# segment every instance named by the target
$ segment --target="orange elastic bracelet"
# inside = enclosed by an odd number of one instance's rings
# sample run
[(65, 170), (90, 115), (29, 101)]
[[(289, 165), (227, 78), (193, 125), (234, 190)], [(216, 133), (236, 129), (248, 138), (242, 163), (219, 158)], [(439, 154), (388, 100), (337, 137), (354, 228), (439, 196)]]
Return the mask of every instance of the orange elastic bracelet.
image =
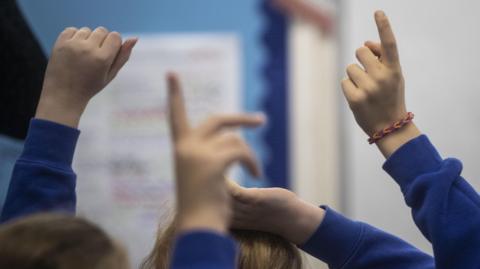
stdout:
[(369, 144), (373, 144), (377, 142), (385, 137), (390, 134), (397, 131), (402, 128), (406, 125), (410, 123), (414, 119), (414, 115), (412, 112), (408, 112), (406, 117), (396, 122), (390, 126), (386, 128), (381, 131), (374, 133), (368, 140)]

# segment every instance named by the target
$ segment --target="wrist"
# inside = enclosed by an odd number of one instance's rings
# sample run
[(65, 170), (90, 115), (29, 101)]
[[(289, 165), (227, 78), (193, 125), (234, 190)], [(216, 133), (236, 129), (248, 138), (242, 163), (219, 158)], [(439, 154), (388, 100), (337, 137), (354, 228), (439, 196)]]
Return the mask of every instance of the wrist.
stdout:
[(38, 104), (35, 116), (37, 118), (51, 121), (74, 128), (78, 128), (79, 122), (88, 102), (89, 101), (69, 101), (64, 98), (60, 98), (52, 96), (44, 95), (42, 95)]
[(298, 199), (295, 207), (292, 211), (293, 213), (291, 221), (287, 222), (289, 223), (288, 227), (284, 227), (282, 234), (282, 236), (286, 238), (294, 244), (301, 245), (308, 241), (308, 240), (315, 232), (323, 221), (325, 214), (325, 210), (321, 208), (308, 203), (302, 200)]
[(387, 159), (397, 150), (405, 144), (421, 135), (420, 131), (413, 122), (412, 122), (395, 132), (390, 134), (377, 142), (377, 146), (381, 152)]
[(191, 211), (179, 210), (178, 217), (178, 231), (183, 232), (195, 230), (208, 230), (223, 234), (228, 234), (229, 224), (229, 219), (226, 214), (214, 209), (205, 209), (203, 210), (197, 210)]

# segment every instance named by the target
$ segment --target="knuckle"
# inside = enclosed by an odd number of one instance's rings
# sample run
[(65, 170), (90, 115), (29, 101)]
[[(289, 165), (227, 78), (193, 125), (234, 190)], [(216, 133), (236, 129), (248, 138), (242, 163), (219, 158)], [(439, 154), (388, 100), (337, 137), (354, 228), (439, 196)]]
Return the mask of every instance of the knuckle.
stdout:
[(76, 49), (76, 53), (80, 56), (84, 58), (84, 59), (88, 61), (92, 61), (93, 60), (96, 64), (96, 57), (91, 49), (88, 45), (83, 45), (85, 46), (80, 46)]
[(380, 87), (378, 82), (374, 79), (364, 83), (366, 84), (361, 88), (363, 89), (367, 92), (373, 92), (377, 91)]
[(356, 97), (350, 97), (349, 102), (350, 107), (353, 109), (358, 108), (362, 103), (362, 102), (359, 97), (354, 96)]
[(349, 104), (352, 109), (355, 109), (361, 106), (365, 103), (367, 102), (368, 98), (368, 94), (358, 94), (353, 96), (352, 96), (349, 101)]
[(93, 56), (93, 61), (98, 64), (106, 64), (109, 59), (109, 57), (104, 54), (100, 54), (98, 53)]
[(389, 72), (379, 72), (376, 76), (375, 80), (376, 80), (378, 84), (383, 85), (388, 84), (391, 78), (390, 74), (387, 73)]
[(67, 32), (73, 31), (77, 31), (78, 29), (74, 27), (66, 27), (63, 31), (64, 33)]
[(181, 146), (181, 144), (177, 144), (174, 149), (175, 156), (182, 156), (186, 155), (187, 152), (186, 152), (184, 147)]
[(87, 32), (87, 33), (91, 32), (91, 29), (88, 27), (82, 27), (80, 30), (80, 31)]
[(237, 146), (241, 146), (243, 143), (243, 139), (239, 136), (241, 135), (235, 134), (231, 134), (228, 139), (230, 144)]
[(206, 120), (206, 124), (209, 125), (215, 125), (219, 124), (223, 121), (223, 117), (218, 115), (215, 115), (210, 117)]
[(351, 65), (348, 65), (346, 69), (347, 73), (350, 73), (354, 70), (355, 66), (354, 64), (349, 64)]
[(120, 34), (117, 32), (112, 32), (108, 35), (110, 35), (112, 39), (116, 42), (121, 42), (121, 38), (122, 39)]
[(355, 54), (357, 57), (357, 58), (361, 56), (362, 52), (362, 50), (363, 49), (359, 48), (357, 50), (356, 48)]
[(72, 46), (67, 41), (65, 42), (57, 42), (57, 43), (54, 50), (57, 52), (66, 53), (70, 52), (72, 50)]
[(97, 26), (96, 30), (101, 32), (105, 32), (104, 33), (109, 31), (107, 30), (108, 29), (102, 26), (98, 27)]
[(190, 146), (188, 142), (180, 141), (175, 144), (174, 151), (176, 156), (184, 157), (189, 156), (191, 156), (193, 151), (192, 152), (192, 147)]
[(374, 101), (374, 100), (378, 98), (379, 92), (377, 91), (365, 91), (365, 92), (361, 98), (362, 98), (362, 103), (370, 103)]
[(364, 55), (366, 49), (365, 47), (362, 47), (358, 48), (355, 52), (357, 58), (363, 57), (361, 56)]
[(66, 44), (65, 49), (76, 55), (79, 55), (83, 57), (88, 55), (90, 52), (89, 47), (84, 44), (80, 41), (74, 40), (67, 45)]
[(391, 76), (394, 80), (398, 81), (402, 79), (402, 74), (400, 70), (394, 69), (396, 70), (392, 70), (391, 72)]

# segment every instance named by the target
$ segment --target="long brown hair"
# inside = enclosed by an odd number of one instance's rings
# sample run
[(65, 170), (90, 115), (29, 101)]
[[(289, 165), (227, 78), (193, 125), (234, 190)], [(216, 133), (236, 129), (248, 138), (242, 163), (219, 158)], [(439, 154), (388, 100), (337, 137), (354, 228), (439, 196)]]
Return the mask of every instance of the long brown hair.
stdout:
[[(302, 258), (300, 252), (296, 246), (292, 244), (282, 237), (268, 233), (256, 231), (238, 230), (232, 230), (231, 233), (238, 243), (240, 248), (240, 254), (238, 260), (238, 269), (261, 269), (265, 268), (272, 269), (302, 269)], [(167, 269), (169, 265), (173, 243), (176, 235), (175, 220), (170, 225), (159, 231), (155, 245), (148, 257), (144, 261), (141, 267), (143, 269)]]
[(39, 214), (6, 224), (0, 227), (0, 268), (19, 269), (82, 269), (86, 268), (97, 269), (128, 269), (128, 260), (125, 252), (102, 230), (95, 225), (83, 219), (70, 216), (53, 214)]

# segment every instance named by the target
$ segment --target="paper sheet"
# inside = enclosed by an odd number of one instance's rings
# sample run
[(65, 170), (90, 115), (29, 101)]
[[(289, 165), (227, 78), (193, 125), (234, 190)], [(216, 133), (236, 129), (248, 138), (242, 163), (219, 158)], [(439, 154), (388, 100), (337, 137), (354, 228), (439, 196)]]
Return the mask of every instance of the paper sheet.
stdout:
[(82, 133), (77, 149), (74, 166), (78, 176), (78, 215), (86, 217), (101, 225), (113, 236), (121, 241), (129, 250), (132, 266), (138, 266), (143, 258), (149, 253), (153, 245), (158, 223), (166, 220), (171, 211), (173, 194), (172, 167), (169, 132), (166, 120), (166, 91), (165, 74), (169, 71), (179, 72), (182, 81), (191, 120), (196, 123), (215, 112), (237, 112), (241, 105), (241, 77), (240, 46), (238, 38), (231, 34), (182, 34), (180, 35), (162, 35), (142, 36), (129, 62), (110, 86), (92, 101), (82, 119), (81, 126)]

